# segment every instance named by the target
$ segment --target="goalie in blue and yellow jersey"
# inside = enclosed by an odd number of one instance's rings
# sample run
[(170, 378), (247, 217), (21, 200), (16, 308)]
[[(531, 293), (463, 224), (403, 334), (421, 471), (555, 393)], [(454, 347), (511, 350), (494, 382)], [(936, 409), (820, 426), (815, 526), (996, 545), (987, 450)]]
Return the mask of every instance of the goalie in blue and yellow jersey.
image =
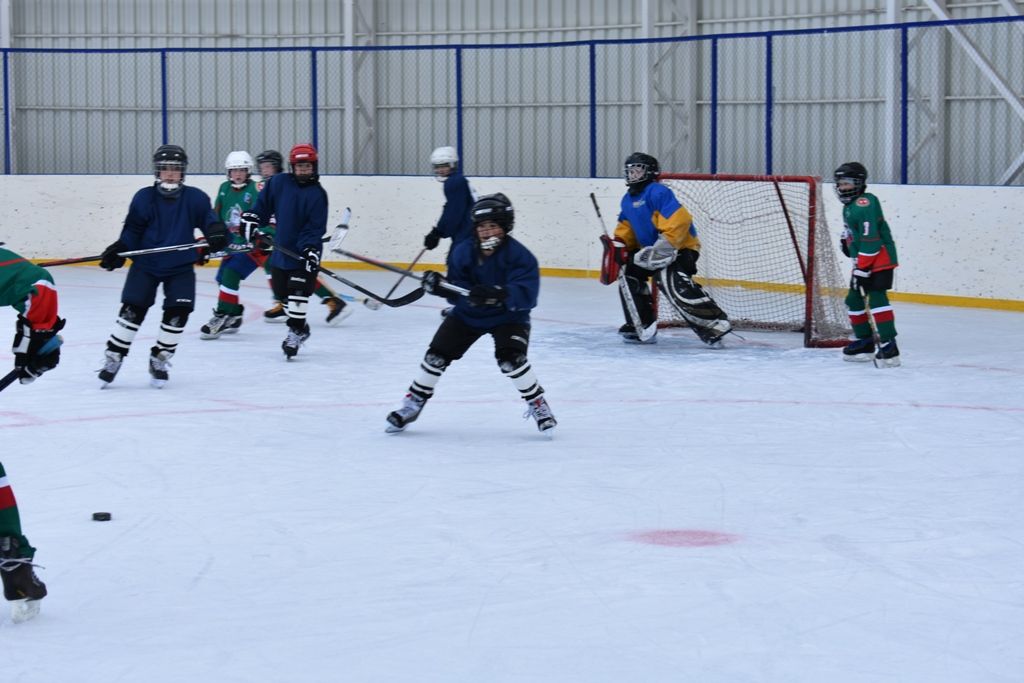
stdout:
[[(652, 343), (657, 339), (654, 335), (641, 340), (641, 331), (654, 325), (657, 318), (649, 281), (654, 278), (661, 293), (686, 321), (702, 341), (714, 347), (732, 329), (727, 317), (703, 288), (692, 279), (697, 272), (700, 244), (691, 214), (679, 202), (671, 190), (657, 181), (660, 170), (657, 159), (647, 154), (636, 152), (625, 159), (624, 174), (628, 190), (622, 199), (618, 223), (614, 232), (616, 241), (624, 246), (624, 274), (631, 302), (626, 299), (627, 294), (619, 288), (626, 322), (619, 330), (626, 342)], [(633, 320), (632, 309), (636, 311), (640, 320)]]

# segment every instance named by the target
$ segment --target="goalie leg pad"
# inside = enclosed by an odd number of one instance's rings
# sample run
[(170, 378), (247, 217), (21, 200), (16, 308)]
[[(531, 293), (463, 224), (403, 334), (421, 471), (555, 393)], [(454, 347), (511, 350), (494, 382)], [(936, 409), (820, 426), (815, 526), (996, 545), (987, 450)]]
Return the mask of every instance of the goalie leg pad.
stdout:
[[(657, 320), (648, 279), (649, 272), (634, 267), (631, 265), (626, 267), (626, 274), (625, 278), (628, 290), (639, 314), (642, 325), (646, 328)], [(620, 302), (623, 308), (623, 312), (627, 323), (631, 322), (626, 302), (624, 300), (625, 294), (620, 288)]]
[(674, 309), (686, 320), (704, 343), (713, 344), (733, 329), (725, 313), (703, 289), (700, 285), (692, 281), (689, 276), (677, 269), (669, 268), (658, 273), (658, 285), (663, 295), (667, 297)]

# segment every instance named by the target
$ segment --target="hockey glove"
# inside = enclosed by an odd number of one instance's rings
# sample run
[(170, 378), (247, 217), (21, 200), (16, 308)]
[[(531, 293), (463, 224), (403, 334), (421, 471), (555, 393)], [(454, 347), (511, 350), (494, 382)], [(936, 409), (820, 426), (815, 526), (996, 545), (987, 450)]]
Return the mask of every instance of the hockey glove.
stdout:
[(432, 229), (425, 237), (423, 243), (424, 247), (429, 250), (435, 249), (439, 244), (441, 236), (437, 231)]
[(855, 289), (859, 288), (867, 290), (872, 273), (870, 270), (853, 269), (851, 283), (851, 287)]
[(205, 266), (209, 262), (210, 258), (210, 253), (208, 247), (196, 247), (196, 255), (195, 266)]
[(448, 293), (441, 285), (445, 281), (442, 275), (435, 271), (427, 271), (424, 274), (421, 283), (422, 289), (427, 293), (446, 297)]
[(303, 249), (304, 267), (307, 274), (315, 274), (319, 271), (320, 256), (319, 252), (313, 247), (307, 247)]
[(850, 245), (852, 241), (852, 234), (849, 228), (844, 228), (843, 232), (840, 237), (840, 245), (842, 253), (847, 257), (851, 257)]
[(211, 253), (223, 251), (227, 248), (229, 241), (229, 235), (223, 223), (218, 222), (209, 226), (206, 232), (206, 240)]
[(119, 255), (119, 252), (127, 250), (127, 245), (119, 240), (106, 248), (103, 253), (100, 262), (100, 266), (107, 271), (112, 271), (123, 266), (126, 262), (126, 258)]
[(639, 267), (648, 270), (660, 270), (668, 266), (675, 260), (678, 253), (674, 246), (660, 236), (654, 245), (640, 249), (634, 256), (634, 264)]
[(269, 253), (272, 249), (273, 243), (272, 238), (273, 236), (258, 230), (252, 235), (252, 243), (254, 250), (258, 251), (265, 254)]
[(508, 292), (500, 286), (494, 286), (478, 284), (473, 286), (467, 296), (470, 304), (474, 306), (497, 306), (502, 305), (507, 298)]
[(16, 322), (16, 332), (12, 348), (19, 380), (23, 384), (29, 384), (44, 373), (56, 367), (60, 358), (60, 338), (53, 339), (65, 324), (65, 320), (59, 317), (51, 330), (33, 330), (28, 320), (20, 315)]
[(261, 220), (259, 215), (250, 211), (241, 213), (240, 217), (239, 230), (240, 235), (245, 242), (253, 242), (254, 234), (258, 232), (261, 224)]

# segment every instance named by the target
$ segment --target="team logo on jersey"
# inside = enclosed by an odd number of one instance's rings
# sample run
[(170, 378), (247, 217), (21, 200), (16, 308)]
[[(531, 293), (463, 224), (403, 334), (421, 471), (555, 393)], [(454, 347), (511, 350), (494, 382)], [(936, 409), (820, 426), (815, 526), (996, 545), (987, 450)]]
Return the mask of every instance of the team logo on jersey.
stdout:
[(856, 204), (859, 206), (868, 206), (870, 203), (868, 199), (863, 197), (861, 197), (856, 200)]
[(632, 207), (637, 208), (641, 207), (645, 205), (645, 199), (641, 198), (632, 202)]
[(247, 191), (244, 195), (244, 199), (243, 200), (247, 205), (251, 205), (252, 201), (252, 197), (251, 193)]

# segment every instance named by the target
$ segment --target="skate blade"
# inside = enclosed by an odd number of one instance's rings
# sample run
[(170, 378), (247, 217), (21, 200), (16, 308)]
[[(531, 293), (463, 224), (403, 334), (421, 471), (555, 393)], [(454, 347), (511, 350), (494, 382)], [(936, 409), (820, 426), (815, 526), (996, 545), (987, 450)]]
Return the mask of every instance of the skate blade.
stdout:
[(17, 600), (12, 602), (11, 612), (11, 616), (13, 623), (21, 623), (29, 620), (37, 616), (40, 610), (40, 600)]
[(885, 369), (899, 367), (901, 364), (899, 357), (893, 357), (895, 358), (883, 359), (875, 358), (874, 363), (875, 367), (881, 369)]
[(405, 431), (405, 426), (401, 426), (401, 427), (390, 424), (389, 423), (385, 430), (386, 433), (399, 433)]
[(150, 386), (157, 389), (161, 389), (164, 388), (168, 381), (166, 380), (151, 378), (150, 381)]
[(876, 366), (879, 361), (869, 354), (859, 354), (855, 355), (844, 355), (843, 360), (847, 362), (862, 363), (867, 362), (875, 360)]

